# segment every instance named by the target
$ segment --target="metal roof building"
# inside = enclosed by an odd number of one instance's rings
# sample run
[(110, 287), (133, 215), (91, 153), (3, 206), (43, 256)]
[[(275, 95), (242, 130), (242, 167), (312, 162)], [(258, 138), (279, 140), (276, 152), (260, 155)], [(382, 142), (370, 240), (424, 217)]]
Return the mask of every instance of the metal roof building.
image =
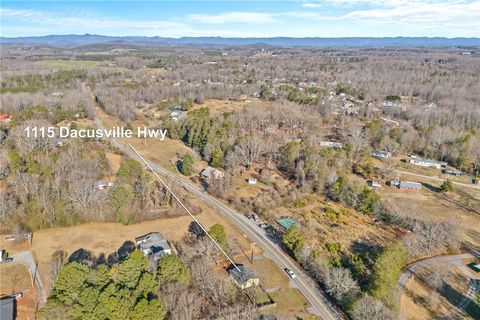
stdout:
[(279, 225), (288, 230), (290, 228), (293, 226), (298, 226), (298, 223), (294, 220), (288, 217), (283, 217), (276, 220), (276, 221)]
[(6, 297), (8, 298), (4, 298), (0, 299), (0, 319), (3, 320), (12, 320), (16, 319), (16, 301), (15, 297)]

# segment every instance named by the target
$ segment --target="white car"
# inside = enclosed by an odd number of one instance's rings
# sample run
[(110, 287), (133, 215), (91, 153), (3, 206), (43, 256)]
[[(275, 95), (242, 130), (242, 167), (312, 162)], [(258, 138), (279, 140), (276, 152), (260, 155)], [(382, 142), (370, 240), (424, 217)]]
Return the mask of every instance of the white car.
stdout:
[(296, 276), (294, 272), (288, 268), (286, 268), (284, 269), (287, 274), (293, 279), (297, 277)]

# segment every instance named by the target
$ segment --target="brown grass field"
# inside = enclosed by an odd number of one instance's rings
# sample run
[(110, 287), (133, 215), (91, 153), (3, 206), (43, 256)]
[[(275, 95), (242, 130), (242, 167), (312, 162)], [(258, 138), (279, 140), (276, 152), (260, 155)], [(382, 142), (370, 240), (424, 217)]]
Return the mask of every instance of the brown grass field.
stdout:
[(28, 319), (35, 319), (35, 313), (38, 302), (38, 289), (32, 285), (30, 274), (27, 268), (22, 264), (13, 262), (5, 265), (0, 265), (0, 297), (22, 292), (24, 297), (17, 299), (17, 320)]
[[(472, 190), (468, 190), (455, 187), (455, 191), (447, 194), (440, 192), (432, 191), (424, 187), (421, 191), (400, 190), (393, 187), (385, 186), (378, 192), (388, 203), (393, 205), (406, 215), (423, 219), (428, 219), (436, 221), (448, 221), (458, 224), (460, 228), (460, 239), (478, 246), (480, 243), (480, 197), (479, 192)], [(411, 180), (423, 182), (424, 179)], [(441, 183), (437, 183), (434, 187), (438, 187)], [(429, 184), (427, 181), (423, 183)]]
[[(82, 248), (92, 252), (96, 255), (103, 253), (107, 255), (116, 251), (126, 241), (134, 241), (134, 238), (152, 231), (159, 231), (173, 244), (184, 236), (188, 231), (188, 227), (192, 220), (188, 215), (174, 218), (152, 220), (130, 225), (124, 225), (111, 222), (93, 222), (70, 227), (45, 229), (34, 233), (31, 247), (26, 243), (17, 245), (1, 240), (0, 245), (12, 253), (27, 250), (32, 251), (39, 263), (39, 269), (45, 284), (48, 283), (46, 276), (52, 254), (58, 250), (64, 250), (69, 255), (76, 250)], [(232, 245), (233, 254), (243, 256), (241, 249), (246, 252), (251, 252), (250, 241), (222, 217), (218, 214), (207, 208), (196, 218), (207, 228), (216, 223), (224, 225)]]

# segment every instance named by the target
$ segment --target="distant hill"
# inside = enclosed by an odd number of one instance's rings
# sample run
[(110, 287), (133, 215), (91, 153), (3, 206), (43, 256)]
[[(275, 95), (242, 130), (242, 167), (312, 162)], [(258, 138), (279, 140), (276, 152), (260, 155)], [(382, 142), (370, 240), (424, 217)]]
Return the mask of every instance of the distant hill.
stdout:
[(213, 45), (222, 46), (264, 44), (274, 46), (340, 47), (429, 47), (480, 46), (480, 38), (449, 38), (437, 37), (433, 38), (423, 37), (396, 37), (374, 38), (365, 37), (335, 38), (294, 38), (284, 37), (262, 38), (234, 38), (212, 37), (188, 37), (176, 38), (154, 37), (128, 36), (123, 37), (86, 34), (84, 35), (53, 35), (34, 37), (18, 37), (14, 38), (0, 37), (0, 44), (35, 45), (48, 45), (60, 47), (74, 47), (88, 45), (109, 43), (148, 46), (171, 45)]

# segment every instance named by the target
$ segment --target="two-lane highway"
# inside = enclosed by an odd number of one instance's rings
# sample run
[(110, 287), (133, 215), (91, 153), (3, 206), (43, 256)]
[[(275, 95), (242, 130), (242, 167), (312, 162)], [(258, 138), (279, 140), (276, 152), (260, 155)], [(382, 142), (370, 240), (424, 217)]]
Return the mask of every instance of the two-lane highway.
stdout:
[[(314, 311), (323, 319), (345, 319), (346, 317), (330, 303), (328, 299), (320, 290), (313, 280), (300, 269), (295, 262), (288, 257), (279, 246), (272, 242), (258, 227), (253, 226), (243, 219), (242, 214), (232, 209), (214, 197), (204, 192), (204, 190), (191, 182), (170, 172), (156, 163), (149, 160), (145, 159), (149, 166), (159, 174), (166, 177), (171, 181), (179, 185), (217, 210), (241, 231), (258, 245), (281, 269), (288, 268), (292, 270), (296, 273), (297, 277), (292, 280), (296, 286), (311, 304)], [(111, 143), (129, 157), (140, 160), (137, 154), (129, 147), (115, 139), (110, 139)], [(105, 129), (99, 117), (95, 117), (95, 122), (99, 128)]]

